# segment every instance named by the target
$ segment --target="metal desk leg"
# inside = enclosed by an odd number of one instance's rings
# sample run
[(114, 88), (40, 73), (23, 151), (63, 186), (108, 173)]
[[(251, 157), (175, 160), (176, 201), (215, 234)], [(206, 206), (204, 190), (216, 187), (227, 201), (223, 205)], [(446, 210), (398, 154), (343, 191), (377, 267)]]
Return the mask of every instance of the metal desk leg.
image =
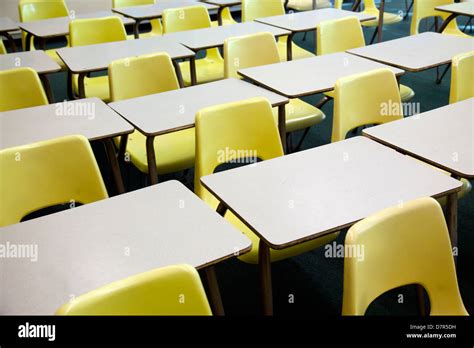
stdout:
[(135, 20), (134, 27), (133, 25), (134, 35), (135, 39), (139, 39), (139, 29), (140, 23), (141, 21), (139, 20)]
[(382, 42), (383, 34), (384, 13), (385, 5), (385, 0), (381, 0), (380, 5), (379, 11), (379, 15), (378, 32), (378, 42)]
[(216, 275), (215, 270), (213, 266), (208, 266), (204, 270), (206, 277), (209, 293), (209, 298), (213, 314), (217, 316), (224, 316), (225, 314), (221, 297)]
[(440, 33), (442, 33), (452, 20), (453, 20), (459, 15), (455, 13), (450, 14), (442, 24), (438, 31)]
[(193, 86), (197, 84), (197, 80), (196, 65), (196, 59), (193, 55), (193, 57), (190, 57), (190, 62), (189, 60), (190, 66), (191, 84)]
[(286, 145), (286, 104), (282, 105), (278, 105), (278, 125), (280, 136), (281, 141), (285, 155), (287, 150)]
[(78, 77), (79, 98), (80, 99), (86, 98), (85, 87), (85, 81), (86, 73), (80, 73)]
[(32, 35), (31, 33), (27, 33), (26, 35), (25, 42), (25, 51), (30, 51), (31, 49), (31, 43)]
[(293, 34), (291, 33), (287, 38), (287, 61), (291, 61), (292, 59), (292, 42)]
[(12, 52), (17, 52), (16, 44), (15, 43), (13, 37), (9, 34), (11, 33), (5, 32), (4, 34), (8, 41), (9, 41)]
[(173, 60), (173, 64), (176, 74), (180, 88), (185, 88), (181, 70), (180, 67), (179, 62), (178, 62), (175, 60)]
[(270, 251), (269, 247), (260, 239), (259, 246), (259, 264), (260, 272), (261, 294), (263, 310), (263, 315), (273, 316), (273, 302), (272, 287), (271, 272)]
[(147, 136), (146, 143), (147, 157), (148, 169), (149, 173), (150, 185), (154, 185), (158, 183), (158, 175), (156, 165), (156, 161), (154, 145), (154, 141), (155, 137), (153, 136)]
[(115, 151), (114, 145), (111, 138), (106, 138), (108, 139), (104, 139), (104, 143), (106, 150), (109, 163), (110, 167), (112, 171), (113, 178), (115, 182), (117, 193), (121, 194), (125, 192), (125, 190), (122, 178), (118, 161), (116, 156)]
[[(455, 193), (451, 193), (447, 196), (445, 217), (449, 233), (452, 246), (453, 249), (458, 247), (457, 224), (458, 197), (458, 193), (456, 191)], [(457, 256), (453, 255), (455, 262), (457, 262)]]

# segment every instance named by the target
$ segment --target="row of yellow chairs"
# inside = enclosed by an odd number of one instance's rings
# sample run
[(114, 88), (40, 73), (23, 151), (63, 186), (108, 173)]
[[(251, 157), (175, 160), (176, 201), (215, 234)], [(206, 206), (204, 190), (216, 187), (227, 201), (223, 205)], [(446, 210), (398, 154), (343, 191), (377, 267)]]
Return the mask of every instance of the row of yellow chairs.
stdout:
[[(398, 207), (390, 208), (365, 219), (352, 227), (346, 237), (346, 245), (364, 245), (364, 261), (346, 257), (344, 271), (343, 315), (363, 315), (370, 303), (383, 293), (397, 287), (410, 284), (421, 284), (429, 294), (432, 315), (466, 315), (458, 287), (447, 227), (439, 204), (431, 198), (423, 198)], [(4, 174), (0, 183), (0, 197), (9, 199), (1, 205), (9, 208), (8, 215), (15, 215), (17, 219), (25, 212), (35, 210), (34, 203), (43, 206), (48, 201), (48, 205), (71, 199), (71, 192), (75, 196), (81, 196), (78, 202), (86, 202), (106, 198), (107, 194), (89, 143), (84, 136), (69, 136), (0, 151), (0, 167)], [(60, 308), (57, 314), (118, 314), (207, 315), (211, 313), (202, 285), (195, 270), (189, 266), (180, 265), (144, 273), (109, 285), (78, 297)], [(257, 151), (257, 156), (264, 160), (283, 155), (282, 146), (269, 103), (264, 97), (200, 109), (196, 116), (197, 180), (202, 175), (211, 174), (220, 163), (216, 156), (219, 150), (231, 146), (246, 147), (250, 145)], [(342, 94), (346, 86), (352, 87), (354, 80), (376, 81), (391, 74), (391, 93), (397, 93), (395, 78), (390, 70), (382, 69), (341, 80), (336, 87), (336, 94)], [(272, 261), (293, 256), (329, 242), (334, 235), (281, 252), (272, 253)], [(256, 259), (257, 238), (250, 230), (242, 230), (255, 242), (249, 257)], [(232, 137), (214, 137), (215, 128), (222, 134), (232, 134)], [(195, 191), (204, 200), (202, 187)], [(246, 254), (240, 260), (252, 262)], [(53, 169), (49, 164), (52, 160), (57, 164)], [(402, 249), (405, 257), (400, 259), (399, 254)], [(21, 161), (16, 160), (18, 152), (22, 157)], [(36, 174), (34, 180), (30, 175), (33, 170)]]

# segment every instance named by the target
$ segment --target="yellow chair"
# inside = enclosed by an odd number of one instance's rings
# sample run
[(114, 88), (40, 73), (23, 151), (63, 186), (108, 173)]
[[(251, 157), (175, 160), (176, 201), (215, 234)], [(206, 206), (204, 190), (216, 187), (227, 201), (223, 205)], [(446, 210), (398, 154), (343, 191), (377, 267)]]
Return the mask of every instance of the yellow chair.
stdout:
[(189, 265), (184, 264), (169, 266), (139, 274), (107, 285), (82, 295), (66, 303), (56, 311), (56, 315), (160, 315), (165, 316), (176, 315), (211, 316), (212, 312), (205, 291), (198, 273), (195, 268)]
[(34, 69), (27, 67), (22, 67), (22, 68), (0, 71), (0, 112), (43, 105), (48, 105), (48, 100), (42, 85), (39, 76)]
[(469, 98), (474, 97), (474, 85), (472, 81), (472, 77), (474, 76), (474, 51), (458, 55), (452, 58), (452, 64), (451, 86), (450, 91), (450, 103), (458, 102)]
[[(250, 35), (230, 38), (225, 41), (224, 46), (225, 68), (225, 78), (240, 78), (237, 72), (240, 69), (276, 63), (280, 61), (276, 42), (274, 36), (270, 33), (258, 33)], [(308, 128), (321, 122), (325, 119), (325, 115), (322, 111), (300, 99), (291, 99), (289, 104), (286, 107), (286, 126), (287, 132), (291, 132), (302, 129)], [(278, 109), (273, 109), (274, 118), (276, 123), (278, 123)]]
[[(289, 0), (287, 6), (288, 9), (298, 11), (306, 11), (313, 10), (313, 0)], [(317, 0), (316, 3), (316, 9), (327, 8), (331, 7), (331, 4), (329, 0)]]
[[(225, 7), (222, 11), (221, 13), (222, 25), (226, 25), (237, 24), (238, 22), (234, 19), (230, 10), (230, 7)], [(218, 21), (212, 21), (211, 24), (214, 27), (219, 26)]]
[(385, 68), (375, 70), (341, 78), (337, 80), (334, 91), (335, 95), (332, 135), (332, 142), (340, 141), (345, 139), (348, 131), (364, 125), (381, 124), (396, 120), (403, 118), (403, 111), (398, 87), (395, 75), (390, 69)]
[(418, 284), (424, 287), (429, 296), (431, 310), (430, 315), (468, 315), (463, 303), (459, 290), (449, 236), (442, 210), (439, 204), (433, 198), (420, 198), (376, 213), (359, 222), (350, 228), (345, 239), (345, 245), (349, 250), (363, 247), (363, 259), (345, 256), (344, 263), (343, 305), (342, 315), (364, 315), (369, 305), (380, 295), (392, 289), (411, 284)]
[[(252, 151), (248, 156), (255, 156), (260, 159), (265, 160), (283, 156), (283, 151), (278, 130), (273, 117), (270, 103), (265, 98), (255, 98), (206, 108), (199, 111), (196, 116), (196, 159), (194, 183), (195, 193), (212, 208), (216, 210), (218, 203), (217, 199), (204, 188), (200, 181), (201, 177), (212, 174), (218, 166), (226, 162), (237, 161), (243, 157), (224, 158), (223, 153), (227, 153), (225, 149), (248, 149)], [(270, 250), (271, 261), (277, 261), (306, 252), (332, 241), (338, 234), (334, 233), (324, 237), (282, 250)], [(250, 252), (239, 257), (242, 261), (250, 263), (258, 263), (259, 238), (233, 214), (229, 210), (224, 216), (252, 240), (253, 246)], [(244, 151), (240, 151), (237, 156), (246, 155)]]
[(7, 54), (7, 52), (3, 42), (4, 41), (0, 39), (0, 54)]
[[(423, 19), (433, 17), (441, 17), (443, 21), (449, 17), (450, 13), (435, 10), (436, 7), (444, 5), (453, 4), (455, 0), (431, 0), (427, 1), (419, 0), (414, 0), (413, 15), (410, 28), (410, 35), (414, 35), (420, 33), (420, 24)], [(455, 35), (463, 37), (470, 37), (470, 36), (462, 32), (458, 27), (456, 19), (453, 19), (443, 31), (444, 34), (448, 34)]]
[[(376, 17), (376, 19), (362, 22), (363, 27), (378, 27), (379, 15), (380, 15), (379, 11), (376, 6), (375, 0), (363, 0), (364, 6), (364, 10), (360, 13)], [(384, 10), (383, 21), (384, 26), (398, 23), (402, 21), (403, 19), (402, 15), (398, 14), (389, 13)], [(376, 29), (370, 42), (372, 43), (375, 39), (377, 33), (377, 29)]]
[[(153, 0), (113, 0), (112, 4), (113, 8), (121, 8), (137, 6), (146, 5), (151, 5), (156, 2)], [(140, 38), (144, 38), (156, 36), (162, 36), (162, 27), (160, 19), (153, 19), (149, 21), (151, 25), (151, 31), (146, 33), (140, 33)], [(134, 39), (134, 35), (127, 37), (130, 39)]]
[[(89, 45), (126, 40), (126, 32), (122, 22), (119, 18), (115, 16), (108, 17), (87, 19), (78, 19), (70, 21), (70, 41), (71, 47)], [(98, 77), (85, 77), (84, 81), (85, 93), (86, 97), (97, 97), (108, 103), (110, 99), (108, 76), (100, 76)], [(78, 80), (78, 75), (74, 74), (72, 80), (74, 94), (78, 95), (79, 91)]]
[[(165, 52), (151, 55), (119, 60), (112, 62), (109, 67), (109, 78), (112, 102), (162, 92), (179, 89), (179, 85), (170, 56)], [(193, 167), (195, 155), (195, 132), (193, 128), (155, 137), (154, 144), (157, 156), (156, 160), (158, 173), (163, 174), (179, 171)], [(148, 173), (148, 165), (146, 149), (146, 138), (140, 131), (136, 131), (129, 136), (126, 150), (130, 157), (131, 162), (143, 173)]]
[[(211, 27), (211, 21), (207, 9), (201, 5), (187, 7), (168, 9), (163, 12), (162, 20), (164, 33), (168, 33), (191, 30)], [(203, 83), (218, 80), (224, 78), (224, 62), (218, 48), (206, 49), (206, 57), (196, 60), (196, 65), (197, 83)], [(187, 86), (191, 85), (191, 80), (190, 67), (188, 62), (181, 62), (180, 67), (184, 83)]]
[[(316, 35), (316, 39), (317, 55), (329, 54), (339, 52), (343, 52), (347, 50), (365, 46), (366, 45), (360, 21), (354, 16), (328, 21), (323, 21), (317, 26)], [(406, 102), (412, 99), (415, 95), (414, 91), (408, 86), (400, 84), (400, 93), (402, 102)], [(329, 97), (334, 98), (334, 91), (324, 93)]]
[[(283, 15), (285, 14), (284, 6), (281, 0), (267, 0), (263, 1), (259, 0), (242, 0), (242, 22), (252, 21), (259, 18), (272, 16)], [(315, 56), (312, 53), (302, 48), (294, 43), (292, 43), (292, 54), (293, 60), (306, 58)], [(287, 43), (288, 37), (279, 37), (277, 45), (280, 57), (280, 61), (287, 61)]]
[(11, 148), (0, 151), (0, 205), (2, 209), (0, 216), (0, 227), (20, 222), (22, 218), (31, 213), (47, 207), (65, 203), (75, 202), (84, 204), (107, 198), (107, 192), (88, 140), (84, 136), (73, 135)]
[[(20, 0), (18, 5), (19, 11), (19, 17), (21, 22), (29, 22), (53, 18), (69, 16), (69, 11), (64, 0)], [(55, 49), (44, 50), (45, 52), (60, 65), (62, 70), (66, 69), (64, 64), (57, 54)], [(26, 45), (26, 33), (22, 31), (22, 40), (23, 48), (25, 51)], [(31, 38), (30, 50), (35, 50), (34, 37)]]

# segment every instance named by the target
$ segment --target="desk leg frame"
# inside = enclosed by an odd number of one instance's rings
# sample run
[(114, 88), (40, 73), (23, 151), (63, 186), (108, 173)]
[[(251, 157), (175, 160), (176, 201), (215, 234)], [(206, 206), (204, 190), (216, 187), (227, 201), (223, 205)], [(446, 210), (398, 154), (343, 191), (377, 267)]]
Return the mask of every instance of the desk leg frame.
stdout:
[(156, 164), (156, 158), (154, 146), (154, 141), (155, 137), (153, 136), (147, 136), (146, 142), (147, 158), (148, 167), (149, 175), (150, 185), (153, 185), (158, 184), (158, 176)]
[(118, 160), (116, 155), (114, 145), (111, 137), (106, 139), (104, 139), (104, 143), (107, 154), (108, 159), (112, 174), (116, 187), (117, 193), (120, 194), (124, 193), (125, 191), (124, 185), (122, 177)]
[(273, 316), (273, 299), (272, 286), (271, 269), (270, 250), (268, 246), (260, 239), (259, 246), (259, 266), (260, 276), (261, 294), (263, 315), (269, 316)]
[[(458, 193), (454, 192), (447, 195), (446, 206), (445, 216), (448, 229), (450, 237), (452, 248), (457, 250), (458, 246), (457, 223), (458, 198)], [(453, 256), (456, 264), (457, 262), (457, 256)], [(456, 179), (460, 178), (453, 177), (452, 177)]]
[(204, 269), (204, 274), (205, 272), (209, 293), (209, 297), (212, 311), (215, 316), (224, 316), (225, 314), (223, 305), (218, 284), (217, 277), (213, 266), (209, 266)]
[(284, 153), (286, 154), (287, 150), (286, 141), (286, 106), (285, 104), (283, 105), (279, 105), (278, 108), (278, 125), (280, 136), (281, 141), (283, 148)]

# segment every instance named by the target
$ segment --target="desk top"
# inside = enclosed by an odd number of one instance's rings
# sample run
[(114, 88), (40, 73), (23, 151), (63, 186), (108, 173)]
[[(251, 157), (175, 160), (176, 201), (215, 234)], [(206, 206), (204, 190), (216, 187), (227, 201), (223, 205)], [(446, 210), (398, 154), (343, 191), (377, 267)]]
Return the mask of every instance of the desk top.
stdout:
[(287, 14), (283, 15), (262, 18), (256, 19), (256, 21), (278, 27), (295, 32), (300, 32), (314, 30), (320, 22), (325, 21), (338, 19), (351, 16), (357, 17), (361, 22), (375, 19), (375, 16), (365, 14), (361, 13), (343, 10), (331, 8), (326, 8), (324, 9), (320, 9)]
[(338, 53), (324, 55), (303, 59), (244, 69), (239, 70), (238, 73), (249, 80), (290, 98), (294, 98), (332, 90), (337, 80), (342, 77), (381, 68), (389, 68), (397, 75), (402, 75), (404, 71), (386, 65), (345, 53), (340, 52)]
[(108, 138), (133, 132), (134, 128), (98, 98), (90, 98), (69, 102), (64, 102), (29, 108), (0, 112), (0, 150), (4, 149), (68, 135), (81, 134), (91, 141)]
[(56, 72), (60, 71), (61, 67), (49, 56), (43, 51), (39, 50), (35, 50), (36, 51), (17, 52), (0, 55), (0, 71), (5, 70), (13, 69), (23, 67), (29, 67), (36, 71), (39, 74), (44, 74)]
[(196, 113), (201, 109), (209, 106), (227, 103), (257, 97), (266, 97), (274, 107), (288, 103), (288, 99), (284, 97), (259, 87), (237, 79), (225, 79), (217, 81), (166, 92), (110, 103), (109, 106), (135, 126), (139, 131), (148, 136), (164, 134), (188, 128), (194, 127)]
[(462, 2), (460, 3), (455, 3), (436, 7), (435, 9), (439, 11), (453, 13), (460, 15), (468, 16), (473, 17), (474, 15), (474, 2)]
[(1, 280), (0, 285), (0, 314), (51, 315), (64, 303), (75, 297), (110, 283), (150, 270), (174, 264), (186, 263), (200, 269), (249, 250), (251, 241), (176, 180), (164, 183), (33, 220), (0, 228), (0, 243), (9, 247), (21, 245), (31, 246), (32, 251), (37, 247), (37, 258), (5, 258), (0, 259)]
[(456, 55), (474, 50), (474, 38), (467, 38), (432, 32), (427, 32), (410, 36), (349, 50), (346, 52), (356, 55), (401, 68), (408, 71), (416, 72), (446, 64), (451, 62), (452, 58)]
[(439, 167), (463, 178), (474, 179), (474, 97), (470, 99), (449, 105), (417, 115), (363, 130), (364, 135), (391, 147)]
[(195, 0), (170, 0), (168, 1), (161, 1), (156, 3), (152, 5), (146, 5), (129, 7), (119, 8), (113, 9), (113, 11), (122, 15), (126, 17), (131, 18), (137, 20), (147, 20), (151, 19), (160, 18), (165, 10), (175, 8), (187, 7), (191, 6), (200, 5), (205, 7), (209, 10), (214, 10), (220, 8), (218, 6), (203, 2), (199, 2)]
[(207, 188), (271, 247), (275, 249), (282, 249), (348, 227), (359, 220), (385, 208), (421, 197), (430, 196), (436, 197), (460, 190), (462, 183), (427, 165), (364, 137), (356, 137), (346, 140), (250, 165), (206, 176), (201, 179), (202, 184)]
[(0, 32), (7, 32), (14, 31), (19, 29), (18, 24), (11, 19), (7, 17), (0, 17)]
[(108, 68), (109, 64), (115, 60), (160, 52), (165, 52), (169, 54), (172, 59), (188, 58), (194, 56), (194, 52), (183, 46), (175, 40), (159, 36), (155, 37), (121, 41), (92, 45), (62, 48), (57, 50), (57, 53), (64, 62), (67, 67), (74, 73), (83, 73), (103, 70)]

